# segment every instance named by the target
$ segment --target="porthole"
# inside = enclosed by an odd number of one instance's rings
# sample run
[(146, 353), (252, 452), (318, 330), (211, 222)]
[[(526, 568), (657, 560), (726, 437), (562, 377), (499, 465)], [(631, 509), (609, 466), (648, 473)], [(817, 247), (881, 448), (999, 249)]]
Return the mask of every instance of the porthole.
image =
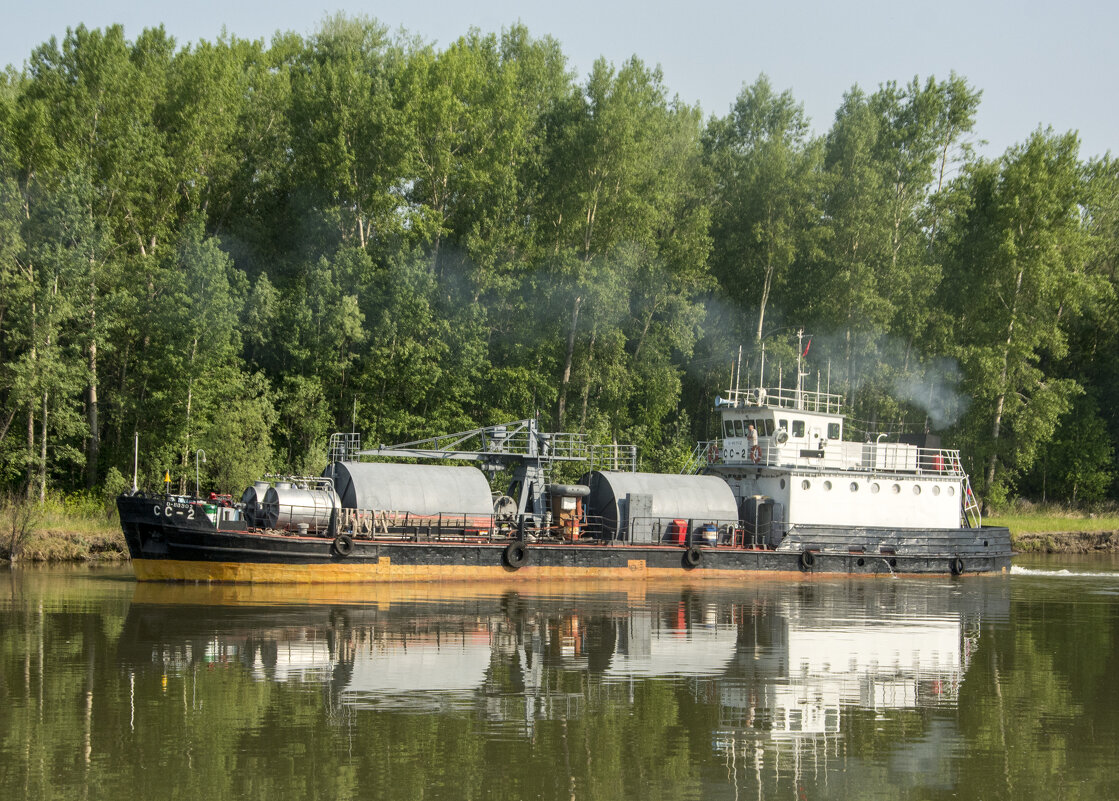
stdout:
[(913, 494), (916, 495), (920, 495), (922, 491), (921, 486), (922, 485), (916, 484), (913, 487)]
[(823, 484), (824, 490), (829, 492), (832, 488), (832, 484), (830, 480), (825, 480)]
[(865, 560), (864, 558), (860, 558), (858, 559), (857, 560), (857, 566), (861, 567), (865, 565)]
[(893, 484), (891, 489), (894, 494), (898, 494), (901, 490), (900, 485), (896, 484)]
[(808, 480), (803, 480), (801, 484), (802, 490), (809, 490), (811, 487), (811, 482)]
[(939, 485), (934, 485), (932, 488), (932, 494), (935, 496), (939, 496), (941, 493), (941, 489)]
[(954, 486), (948, 486), (947, 489), (947, 494), (950, 496), (954, 496), (955, 492), (955, 490)]
[(786, 481), (783, 477), (780, 481), (780, 487), (781, 489), (785, 489), (786, 485)]
[(880, 485), (877, 483), (871, 483), (871, 490), (872, 494), (878, 494), (880, 491)]
[(850, 491), (852, 492), (856, 492), (859, 490), (859, 486), (857, 482), (851, 482), (850, 485)]

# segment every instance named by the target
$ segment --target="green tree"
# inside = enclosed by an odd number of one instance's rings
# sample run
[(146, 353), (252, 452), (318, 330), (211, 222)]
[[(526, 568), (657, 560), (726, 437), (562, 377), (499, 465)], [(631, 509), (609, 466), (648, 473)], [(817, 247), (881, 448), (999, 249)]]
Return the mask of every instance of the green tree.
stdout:
[(823, 152), (821, 141), (811, 136), (808, 117), (789, 91), (777, 95), (765, 74), (742, 90), (729, 117), (712, 120), (705, 135), (706, 157), (713, 173), (714, 191), (712, 234), (716, 247), (712, 256), (713, 271), (729, 298), (741, 307), (756, 309), (754, 339), (761, 342), (770, 300), (787, 279), (796, 262), (813, 249)]
[(959, 187), (969, 203), (954, 219), (944, 303), (957, 317), (955, 335), (973, 403), (966, 422), (970, 443), (984, 462), (984, 482), (990, 500), (1004, 499), (1016, 475), (1029, 468), (1080, 388), (1075, 380), (1055, 376), (1050, 364), (1067, 356), (1067, 320), (1078, 311), (1097, 283), (1085, 270), (1089, 244), (1081, 213), (1085, 190), (1075, 134), (1058, 135), (1040, 130), (998, 160), (979, 162), (964, 173)]

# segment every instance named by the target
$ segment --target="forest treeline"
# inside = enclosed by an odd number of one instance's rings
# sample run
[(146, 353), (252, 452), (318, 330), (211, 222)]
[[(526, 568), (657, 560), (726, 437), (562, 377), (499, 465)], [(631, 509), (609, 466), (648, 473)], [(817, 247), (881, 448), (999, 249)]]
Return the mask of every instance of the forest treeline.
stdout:
[(1039, 129), (997, 158), (980, 158), (972, 148), (981, 92), (958, 75), (849, 90), (825, 135), (815, 135), (800, 103), (762, 77), (743, 88), (729, 114), (711, 117), (672, 96), (659, 71), (634, 58), (575, 76), (558, 43), (517, 26), (495, 35), (474, 31), (440, 49), (362, 18), (337, 16), (306, 37), (280, 33), (269, 43), (228, 37), (181, 46), (159, 27), (128, 41), (121, 28), (75, 29), (43, 45), (0, 79), (0, 485), (32, 496), (129, 483), (136, 434), (142, 485), (157, 487), (166, 469), (179, 489), (190, 488), (201, 448), (203, 484), (236, 491), (267, 470), (318, 472), (331, 431), (362, 431), (365, 443), (388, 443), (538, 415), (546, 429), (584, 431), (597, 441), (636, 443), (645, 469), (677, 469), (696, 439), (717, 436), (710, 411), (741, 351), (742, 373), (757, 378), (764, 340), (767, 385), (795, 382), (796, 329), (805, 329), (809, 385), (845, 395), (852, 437), (931, 430), (966, 453), (974, 481), (996, 503), (1014, 495), (1086, 501), (1115, 497), (1119, 362), (1115, 264), (1119, 241), (1119, 165), (1109, 157), (1082, 158), (1076, 134)]

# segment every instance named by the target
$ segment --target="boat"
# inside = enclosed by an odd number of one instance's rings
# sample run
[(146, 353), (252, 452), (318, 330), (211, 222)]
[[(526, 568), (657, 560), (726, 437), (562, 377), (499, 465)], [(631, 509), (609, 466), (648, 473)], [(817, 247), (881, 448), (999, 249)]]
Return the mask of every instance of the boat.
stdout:
[[(959, 575), (1007, 572), (1013, 556), (1008, 528), (985, 525), (959, 450), (944, 449), (933, 435), (861, 442), (846, 439), (841, 395), (804, 388), (798, 359), (796, 388), (764, 387), (764, 370), (756, 386), (740, 390), (738, 381), (715, 401), (721, 437), (698, 443), (681, 474), (640, 473), (634, 446), (596, 446), (582, 433), (544, 432), (534, 418), (402, 444), (363, 449), (358, 433), (335, 433), (330, 440), (331, 462), (321, 476), (268, 476), (247, 489), (240, 499), (144, 493), (135, 488), (117, 498), (120, 518), (136, 577), (141, 581), (288, 582), (430, 581), (452, 579), (575, 579), (741, 578), (750, 573), (903, 575), (918, 574)], [(494, 494), (491, 484), (502, 477), (509, 481), (506, 491)]]

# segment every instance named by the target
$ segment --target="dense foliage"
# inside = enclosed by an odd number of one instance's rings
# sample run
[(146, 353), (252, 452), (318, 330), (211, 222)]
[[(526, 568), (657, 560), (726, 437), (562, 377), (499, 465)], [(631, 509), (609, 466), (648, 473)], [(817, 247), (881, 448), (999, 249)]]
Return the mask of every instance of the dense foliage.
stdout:
[(127, 41), (120, 28), (72, 30), (0, 77), (0, 485), (42, 498), (49, 490), (115, 485), (131, 472), (134, 435), (139, 437), (141, 483), (154, 487), (167, 469), (181, 491), (190, 486), (200, 448), (205, 483), (235, 491), (265, 470), (321, 470), (330, 431), (357, 430), (370, 442), (391, 442), (537, 415), (552, 429), (585, 431), (599, 441), (637, 442), (648, 469), (676, 468), (696, 437), (714, 436), (709, 411), (741, 351), (744, 370), (756, 375), (765, 340), (767, 383), (794, 381), (793, 331), (802, 326), (812, 338), (809, 378), (845, 395), (856, 436), (932, 430), (975, 457), (969, 469), (991, 499), (1020, 493), (1091, 502), (1116, 492), (1112, 467), (1119, 413), (1106, 399), (1119, 381), (1115, 262), (1119, 249), (1119, 166), (1109, 158), (1082, 161), (1075, 135), (1038, 130), (997, 159), (977, 158), (970, 146), (980, 93), (959, 76), (849, 91), (825, 137), (813, 136), (802, 106), (762, 77), (743, 91), (728, 116), (711, 118), (672, 97), (659, 72), (634, 58), (618, 66), (599, 61), (583, 80), (573, 75), (557, 42), (515, 27), (495, 36), (473, 31), (444, 49), (389, 34), (371, 20), (334, 17), (307, 39), (288, 33), (267, 44), (231, 38), (181, 47), (160, 27)]

